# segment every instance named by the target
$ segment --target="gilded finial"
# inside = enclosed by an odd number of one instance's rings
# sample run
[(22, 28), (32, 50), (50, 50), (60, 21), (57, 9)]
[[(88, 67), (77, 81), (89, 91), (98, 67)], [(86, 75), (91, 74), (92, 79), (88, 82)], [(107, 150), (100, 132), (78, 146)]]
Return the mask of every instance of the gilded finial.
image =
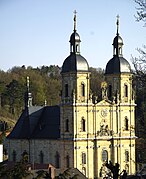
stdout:
[(74, 14), (74, 31), (76, 31), (76, 17), (77, 11), (75, 9)]
[(117, 23), (116, 21), (117, 29), (117, 35), (119, 35), (119, 20), (120, 16), (118, 14), (117, 17)]

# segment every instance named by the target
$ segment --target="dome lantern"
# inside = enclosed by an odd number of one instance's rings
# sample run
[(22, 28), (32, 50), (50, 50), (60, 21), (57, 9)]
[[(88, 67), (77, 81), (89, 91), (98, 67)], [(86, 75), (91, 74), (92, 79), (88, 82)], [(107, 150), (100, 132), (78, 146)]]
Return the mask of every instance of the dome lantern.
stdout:
[(122, 53), (123, 39), (120, 37), (119, 32), (119, 14), (117, 17), (117, 24), (116, 22), (117, 28), (117, 32), (116, 36), (113, 41), (113, 55), (120, 56), (122, 57), (123, 56)]
[(120, 37), (119, 32), (119, 16), (117, 16), (117, 24), (116, 22), (117, 28), (117, 32), (116, 36), (113, 41), (113, 58), (110, 60), (109, 61), (106, 66), (105, 74), (114, 74), (127, 73), (131, 73), (131, 68), (129, 62), (124, 58), (122, 53), (123, 39)]
[(69, 40), (70, 44), (70, 53), (80, 54), (80, 42), (81, 42), (79, 34), (75, 31), (77, 31), (76, 28), (76, 15), (77, 13), (75, 9), (74, 14), (74, 28), (73, 32), (70, 37), (70, 42)]
[(77, 33), (76, 26), (76, 13), (78, 12), (74, 11), (74, 28), (73, 32), (70, 37), (70, 54), (64, 61), (62, 68), (62, 73), (71, 72), (89, 72), (89, 66), (87, 61), (84, 57), (80, 55), (80, 42), (81, 42), (79, 34)]

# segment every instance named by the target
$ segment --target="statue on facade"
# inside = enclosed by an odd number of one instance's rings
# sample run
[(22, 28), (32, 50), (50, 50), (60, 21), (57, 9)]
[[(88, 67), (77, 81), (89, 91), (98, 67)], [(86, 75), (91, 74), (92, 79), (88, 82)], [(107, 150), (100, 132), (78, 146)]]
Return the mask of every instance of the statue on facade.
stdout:
[(102, 99), (107, 99), (107, 83), (105, 81), (101, 83), (102, 97)]
[(100, 125), (100, 131), (97, 131), (97, 135), (102, 136), (107, 136), (111, 135), (111, 131), (109, 130), (108, 125), (104, 122), (103, 121)]

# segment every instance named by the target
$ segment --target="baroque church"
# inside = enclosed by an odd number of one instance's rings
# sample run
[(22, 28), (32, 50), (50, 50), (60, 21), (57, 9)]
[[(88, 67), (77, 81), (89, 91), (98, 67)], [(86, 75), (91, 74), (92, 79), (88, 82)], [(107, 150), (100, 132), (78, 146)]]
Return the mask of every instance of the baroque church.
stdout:
[(135, 142), (136, 138), (135, 133), (135, 99), (132, 81), (132, 74), (130, 64), (123, 56), (123, 40), (119, 34), (119, 20), (117, 17), (117, 32), (113, 42), (113, 56), (106, 65), (105, 72), (105, 81), (101, 83), (102, 96), (102, 100), (98, 101), (93, 95), (90, 89), (90, 76), (89, 65), (86, 59), (81, 55), (80, 48), (80, 36), (77, 32), (76, 27), (76, 13), (74, 16), (74, 27), (73, 32), (70, 37), (70, 55), (64, 60), (61, 73), (62, 77), (62, 84), (61, 103), (57, 106), (33, 106), (32, 103), (31, 93), (29, 90), (29, 79), (27, 79), (27, 91), (25, 99), (25, 108), (12, 131), (7, 138), (6, 146), (8, 151), (9, 161), (19, 161), (24, 153), (28, 153), (28, 159), (30, 163), (39, 163), (50, 164), (62, 172), (68, 168), (76, 168), (85, 175), (88, 179), (100, 178), (104, 178), (109, 172), (105, 165), (105, 161), (110, 161), (114, 164), (119, 162), (120, 168), (120, 172), (126, 170), (128, 174), (134, 174), (136, 170), (135, 151)]

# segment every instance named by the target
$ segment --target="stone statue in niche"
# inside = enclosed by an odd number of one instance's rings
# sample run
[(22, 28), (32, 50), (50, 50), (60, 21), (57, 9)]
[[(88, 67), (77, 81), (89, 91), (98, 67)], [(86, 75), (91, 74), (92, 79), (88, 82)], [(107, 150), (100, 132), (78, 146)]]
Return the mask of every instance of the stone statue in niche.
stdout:
[(102, 99), (107, 99), (107, 83), (105, 81), (101, 83), (102, 97)]

